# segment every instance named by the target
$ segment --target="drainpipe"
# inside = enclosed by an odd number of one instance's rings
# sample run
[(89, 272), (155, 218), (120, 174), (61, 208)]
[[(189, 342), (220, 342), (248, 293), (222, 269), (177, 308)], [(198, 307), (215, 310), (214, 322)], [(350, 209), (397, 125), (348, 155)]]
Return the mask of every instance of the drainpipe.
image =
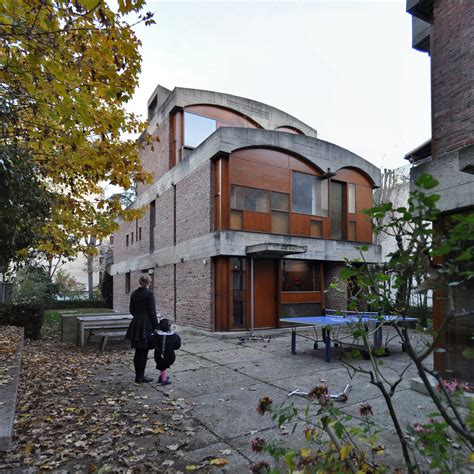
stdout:
[(250, 336), (253, 337), (254, 335), (254, 259), (252, 256), (250, 259), (250, 305), (251, 327)]

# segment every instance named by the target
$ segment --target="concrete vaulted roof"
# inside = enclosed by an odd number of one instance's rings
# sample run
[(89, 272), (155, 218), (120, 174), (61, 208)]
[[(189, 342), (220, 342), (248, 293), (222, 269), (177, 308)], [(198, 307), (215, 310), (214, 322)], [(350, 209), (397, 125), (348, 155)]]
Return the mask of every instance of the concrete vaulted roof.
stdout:
[(289, 114), (276, 108), (263, 103), (234, 95), (211, 91), (187, 88), (176, 87), (171, 91), (159, 85), (151, 96), (148, 102), (149, 109), (152, 104), (157, 104), (149, 119), (149, 124), (152, 128), (156, 123), (160, 123), (173, 109), (180, 108), (184, 108), (191, 105), (214, 105), (232, 110), (249, 118), (264, 129), (270, 130), (274, 130), (280, 127), (291, 127), (300, 130), (303, 134), (313, 137), (317, 137), (317, 131), (313, 128)]
[(147, 204), (155, 198), (157, 194), (162, 193), (202, 166), (205, 162), (223, 154), (229, 155), (233, 152), (245, 148), (270, 148), (293, 154), (313, 164), (325, 172), (329, 167), (333, 173), (343, 168), (350, 168), (358, 170), (367, 176), (374, 187), (380, 187), (380, 170), (366, 160), (348, 150), (331, 143), (311, 137), (268, 130), (231, 127), (222, 127), (217, 130), (195, 149), (184, 148), (183, 160), (145, 190), (131, 206), (139, 207)]

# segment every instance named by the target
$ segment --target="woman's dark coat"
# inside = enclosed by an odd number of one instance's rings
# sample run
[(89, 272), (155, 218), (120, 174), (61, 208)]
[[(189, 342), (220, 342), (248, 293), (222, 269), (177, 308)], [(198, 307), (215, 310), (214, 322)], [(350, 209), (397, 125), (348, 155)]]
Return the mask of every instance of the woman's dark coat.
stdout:
[(172, 331), (167, 332), (157, 331), (155, 338), (155, 349), (154, 356), (156, 363), (156, 368), (159, 370), (164, 370), (169, 368), (174, 363), (176, 358), (175, 351), (181, 347), (181, 341), (180, 336)]
[(158, 323), (156, 315), (155, 299), (152, 291), (148, 288), (140, 287), (132, 292), (130, 299), (130, 305), (129, 310), (133, 317), (126, 334), (125, 338), (130, 340), (132, 348), (143, 349), (148, 349), (150, 346), (149, 335), (156, 329), (158, 329)]

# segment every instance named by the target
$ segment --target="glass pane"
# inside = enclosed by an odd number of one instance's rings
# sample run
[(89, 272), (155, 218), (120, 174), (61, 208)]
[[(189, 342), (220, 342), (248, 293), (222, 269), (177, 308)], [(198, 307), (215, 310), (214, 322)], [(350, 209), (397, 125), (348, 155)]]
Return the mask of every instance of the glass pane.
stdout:
[(231, 282), (232, 304), (231, 312), (232, 316), (232, 328), (243, 328), (245, 324), (245, 260), (241, 258), (230, 258)]
[(231, 210), (230, 219), (230, 228), (239, 230), (243, 228), (243, 212), (241, 211)]
[(329, 201), (328, 196), (328, 180), (321, 180), (319, 181), (320, 191), (320, 203), (319, 207), (317, 211), (317, 215), (326, 216), (328, 215), (328, 208), (329, 210), (328, 201)]
[(235, 209), (252, 211), (255, 212), (269, 212), (269, 192), (264, 190), (233, 185), (231, 188), (231, 208)]
[(314, 176), (296, 172), (292, 172), (292, 211), (306, 214), (326, 216), (328, 212), (328, 187), (327, 180), (321, 180)]
[(331, 239), (342, 239), (343, 237), (343, 187), (342, 183), (332, 182), (331, 185)]
[(281, 318), (315, 316), (321, 316), (321, 303), (294, 303), (292, 304), (281, 304), (280, 315)]
[(313, 185), (315, 180), (314, 176), (296, 172), (292, 172), (292, 211), (298, 213), (311, 214), (313, 210)]
[(196, 147), (212, 134), (216, 129), (216, 120), (186, 112), (184, 114), (184, 145), (192, 147)]
[(312, 220), (310, 224), (310, 233), (311, 237), (315, 237), (320, 238), (322, 237), (322, 222), (320, 221), (316, 221)]
[(290, 224), (289, 213), (287, 212), (272, 211), (272, 233), (289, 234)]
[(289, 194), (276, 192), (272, 192), (272, 209), (275, 210), (285, 211), (289, 211)]
[(351, 213), (356, 213), (356, 185), (354, 184), (348, 184), (348, 212)]
[(356, 241), (356, 222), (350, 221), (348, 223), (348, 240)]
[(282, 260), (282, 291), (292, 292), (293, 291), (321, 291), (320, 272), (320, 266), (319, 262), (291, 260)]
[[(472, 369), (472, 361), (463, 355), (463, 351), (467, 348), (472, 348), (474, 339), (474, 319), (469, 312), (474, 310), (474, 280), (472, 279), (461, 286), (453, 288), (453, 293), (455, 312), (459, 314), (463, 312), (467, 312), (467, 316), (458, 316), (448, 323), (446, 335), (445, 372), (446, 378), (453, 378), (460, 379), (467, 382), (474, 383), (474, 372)], [(448, 304), (446, 304), (446, 315), (449, 311)]]

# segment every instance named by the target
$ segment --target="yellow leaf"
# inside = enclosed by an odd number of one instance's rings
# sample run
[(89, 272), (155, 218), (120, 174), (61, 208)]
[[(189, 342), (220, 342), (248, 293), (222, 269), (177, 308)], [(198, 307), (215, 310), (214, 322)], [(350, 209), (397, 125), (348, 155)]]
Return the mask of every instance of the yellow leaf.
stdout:
[(474, 463), (474, 452), (471, 452), (469, 456), (469, 458), (468, 462), (470, 463)]
[(340, 451), (340, 459), (343, 460), (347, 459), (349, 455), (352, 450), (352, 446), (349, 444), (347, 444), (343, 446)]
[(210, 465), (213, 465), (221, 467), (229, 463), (229, 461), (225, 458), (215, 458), (210, 461)]
[(301, 448), (300, 450), (300, 454), (302, 458), (308, 458), (311, 454), (311, 449), (309, 448)]
[(32, 442), (30, 441), (28, 441), (23, 449), (23, 452), (28, 454), (32, 453), (34, 447)]
[(194, 471), (198, 469), (199, 467), (197, 465), (191, 464), (193, 465), (188, 465), (184, 468), (188, 471)]

